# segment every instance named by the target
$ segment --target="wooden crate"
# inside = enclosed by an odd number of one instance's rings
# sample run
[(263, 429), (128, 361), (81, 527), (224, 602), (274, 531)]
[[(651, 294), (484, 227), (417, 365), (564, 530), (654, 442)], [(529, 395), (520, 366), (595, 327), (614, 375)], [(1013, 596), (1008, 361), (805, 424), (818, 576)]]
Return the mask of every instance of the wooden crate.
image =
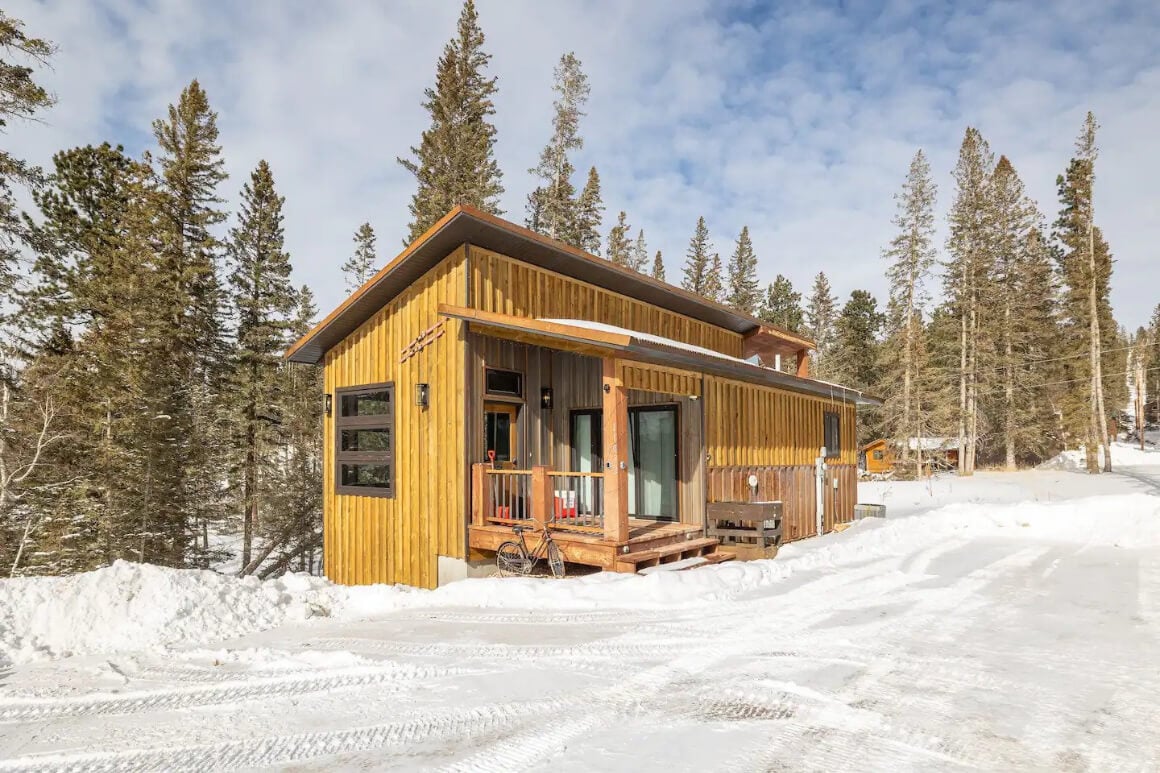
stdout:
[(782, 536), (782, 515), (783, 503), (779, 501), (767, 502), (712, 502), (707, 504), (707, 536), (718, 539), (722, 545), (751, 546), (762, 551), (780, 544)]

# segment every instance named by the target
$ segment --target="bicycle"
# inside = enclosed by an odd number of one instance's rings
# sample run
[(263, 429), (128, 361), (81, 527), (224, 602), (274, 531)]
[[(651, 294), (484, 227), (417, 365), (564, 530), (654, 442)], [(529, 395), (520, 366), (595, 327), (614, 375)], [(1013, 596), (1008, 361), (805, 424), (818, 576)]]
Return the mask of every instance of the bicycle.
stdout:
[(528, 575), (542, 557), (546, 560), (553, 576), (557, 578), (563, 578), (565, 574), (564, 562), (558, 547), (552, 538), (550, 531), (546, 525), (541, 534), (541, 538), (535, 549), (529, 552), (524, 536), (525, 532), (532, 529), (517, 525), (512, 529), (519, 541), (506, 541), (499, 546), (496, 553), (496, 565), (501, 571), (517, 574)]

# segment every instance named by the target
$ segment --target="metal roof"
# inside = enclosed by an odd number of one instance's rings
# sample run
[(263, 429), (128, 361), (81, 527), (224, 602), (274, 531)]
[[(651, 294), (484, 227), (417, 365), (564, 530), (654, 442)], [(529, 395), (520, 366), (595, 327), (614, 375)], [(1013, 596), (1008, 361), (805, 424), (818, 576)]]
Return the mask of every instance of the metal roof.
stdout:
[(559, 345), (581, 347), (581, 351), (609, 354), (628, 359), (726, 377), (760, 385), (777, 387), (798, 392), (866, 405), (882, 405), (879, 398), (843, 386), (801, 377), (673, 340), (607, 325), (570, 320), (540, 320), (440, 304), (438, 310), (440, 315), (465, 321), (486, 334), (505, 336), (509, 333), (518, 340), (543, 341), (546, 345), (556, 341)]
[(444, 258), (463, 244), (479, 247), (592, 284), (742, 335), (763, 334), (773, 337), (783, 336), (802, 348), (812, 348), (812, 342), (799, 335), (777, 329), (755, 318), (582, 251), (489, 214), (461, 205), (452, 210), (347, 299), (287, 351), (286, 358), (294, 362), (318, 363), (326, 353)]

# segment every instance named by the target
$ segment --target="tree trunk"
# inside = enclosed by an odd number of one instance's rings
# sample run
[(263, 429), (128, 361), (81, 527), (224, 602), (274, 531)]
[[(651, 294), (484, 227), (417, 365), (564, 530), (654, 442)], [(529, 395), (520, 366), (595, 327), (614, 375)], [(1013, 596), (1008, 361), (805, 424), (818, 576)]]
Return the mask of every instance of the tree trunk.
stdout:
[(1010, 326), (1011, 309), (1009, 300), (1004, 312), (1004, 329), (1005, 347), (1004, 351), (1006, 360), (1005, 377), (1005, 465), (1008, 471), (1016, 470), (1015, 451), (1015, 422), (1013, 348)]
[(252, 416), (246, 434), (246, 443), (243, 491), (244, 512), (243, 521), (243, 546), (241, 563), (243, 567), (248, 567), (251, 562), (254, 526), (256, 519), (256, 480), (257, 476), (256, 429)]
[(967, 371), (968, 357), (967, 353), (968, 341), (968, 329), (966, 308), (962, 307), (960, 311), (960, 360), (959, 389), (959, 434), (957, 467), (960, 475), (969, 474), (966, 467), (967, 449)]
[[(1093, 429), (1095, 429), (1095, 439), (1104, 447), (1104, 472), (1112, 472), (1110, 445), (1107, 428), (1107, 415), (1104, 402), (1099, 314), (1097, 295), (1097, 275), (1094, 251), (1094, 203), (1089, 201), (1088, 236), (1090, 285), (1089, 292), (1090, 334), (1091, 338), (1090, 345), (1091, 351), (1090, 358), (1093, 369), (1092, 383), (1093, 387)], [(1098, 460), (1092, 454), (1088, 461), (1098, 470)], [(1089, 196), (1093, 196), (1089, 185)]]
[[(1142, 351), (1136, 351), (1134, 361), (1135, 374), (1134, 378), (1136, 394), (1135, 399), (1135, 421), (1140, 451), (1145, 451), (1145, 435), (1146, 419), (1145, 415), (1146, 393), (1146, 384), (1143, 355)], [(1137, 346), (1138, 350), (1144, 347)]]

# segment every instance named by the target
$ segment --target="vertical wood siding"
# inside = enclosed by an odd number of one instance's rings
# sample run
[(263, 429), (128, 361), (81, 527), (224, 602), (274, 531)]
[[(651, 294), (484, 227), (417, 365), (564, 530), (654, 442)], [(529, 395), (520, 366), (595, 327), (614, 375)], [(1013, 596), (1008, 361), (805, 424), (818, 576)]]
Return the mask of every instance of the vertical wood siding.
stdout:
[(484, 311), (534, 318), (578, 319), (599, 322), (692, 344), (737, 357), (743, 356), (743, 339), (741, 335), (572, 278), (520, 262), (499, 254), (473, 247), (471, 265), (474, 308)]
[[(438, 583), (437, 555), (464, 558), (466, 546), (465, 521), (467, 477), (464, 424), (465, 416), (465, 324), (438, 316), (438, 303), (464, 304), (466, 296), (465, 251), (462, 247), (438, 264), (325, 356), (325, 391), (333, 395), (337, 388), (384, 382), (395, 382), (395, 495), (394, 499), (335, 494), (334, 417), (324, 419), (324, 565), (327, 577), (342, 584), (400, 583), (429, 588)], [(400, 364), (402, 351), (434, 325), (442, 325), (443, 334)], [(430, 383), (430, 401), (426, 410), (414, 405), (415, 383)]]
[(748, 501), (752, 496), (747, 482), (750, 474), (758, 476), (758, 500), (783, 500), (784, 539), (791, 540), (816, 534), (816, 496), (813, 462), (824, 442), (823, 416), (826, 411), (836, 411), (840, 418), (840, 453), (829, 459), (824, 499), (825, 531), (852, 519), (857, 490), (856, 412), (853, 404), (708, 376), (705, 377), (705, 397), (709, 501)]

